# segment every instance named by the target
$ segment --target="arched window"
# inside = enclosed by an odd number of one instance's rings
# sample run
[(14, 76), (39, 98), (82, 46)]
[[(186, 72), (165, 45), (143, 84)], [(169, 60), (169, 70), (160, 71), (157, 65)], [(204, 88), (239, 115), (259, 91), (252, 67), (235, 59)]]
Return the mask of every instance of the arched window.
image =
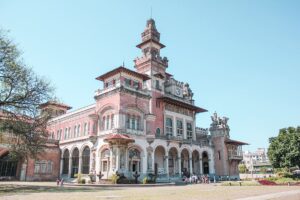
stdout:
[(105, 149), (105, 150), (101, 152), (101, 168), (102, 172), (107, 172), (109, 170), (110, 164), (110, 153), (109, 149)]
[(67, 128), (65, 128), (64, 137), (64, 139), (67, 139)]
[(160, 130), (160, 128), (157, 128), (156, 131), (156, 136), (159, 137), (161, 135)]
[(166, 135), (173, 135), (173, 122), (171, 118), (166, 118)]
[(87, 174), (89, 173), (90, 159), (90, 149), (89, 147), (85, 147), (82, 154), (82, 172), (83, 174)]
[(138, 171), (136, 172), (141, 172), (141, 158), (139, 150), (138, 150), (134, 148), (133, 148), (129, 150), (128, 157), (129, 157), (128, 159), (129, 171), (133, 172)]
[(68, 174), (69, 168), (69, 152), (67, 149), (64, 151), (63, 158), (63, 168), (62, 173), (64, 174)]
[(106, 117), (104, 116), (103, 115), (101, 128), (103, 130), (105, 130), (105, 123)]
[(75, 138), (76, 137), (77, 127), (75, 124), (74, 128), (73, 137)]
[(78, 148), (76, 148), (73, 150), (72, 157), (72, 166), (71, 177), (75, 177), (73, 176), (78, 173), (79, 161), (79, 152)]
[(108, 114), (106, 121), (106, 130), (109, 130), (109, 124), (110, 116)]
[(87, 127), (88, 129), (87, 124), (88, 123), (84, 123), (84, 134), (83, 132), (84, 136), (87, 134)]
[(114, 114), (112, 114), (111, 117), (111, 129), (115, 128), (114, 127)]
[(80, 134), (80, 125), (78, 125), (77, 130), (77, 135), (79, 138)]
[(68, 138), (71, 138), (71, 127), (69, 127), (68, 130)]

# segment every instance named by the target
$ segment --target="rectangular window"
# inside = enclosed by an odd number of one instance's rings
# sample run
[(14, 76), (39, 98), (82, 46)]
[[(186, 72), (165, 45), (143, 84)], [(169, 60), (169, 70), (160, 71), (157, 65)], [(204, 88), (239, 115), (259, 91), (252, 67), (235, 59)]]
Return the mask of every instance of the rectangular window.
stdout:
[(137, 130), (141, 130), (141, 118), (139, 117), (137, 117), (137, 128), (136, 126)]
[(40, 172), (40, 163), (39, 162), (35, 162), (34, 174), (35, 173), (36, 174)]
[(221, 160), (221, 155), (219, 150), (218, 153), (218, 159)]
[(171, 118), (166, 118), (166, 135), (170, 135), (169, 136), (173, 135), (173, 123)]
[(159, 80), (156, 80), (155, 84), (156, 82), (155, 87), (157, 90), (160, 90), (160, 85)]
[(42, 173), (46, 173), (47, 165), (45, 162), (44, 162), (40, 163), (41, 174)]
[(125, 86), (131, 86), (131, 80), (126, 78), (125, 79)]
[(139, 89), (139, 82), (137, 81), (133, 81), (133, 86), (135, 89)]
[(177, 136), (182, 136), (183, 134), (183, 122), (181, 120), (177, 120)]
[(130, 115), (126, 115), (126, 128), (129, 129), (130, 129)]
[[(58, 139), (59, 138), (59, 134), (60, 130), (57, 130), (56, 138)], [(54, 135), (51, 139), (55, 139)]]
[(192, 128), (192, 124), (191, 123), (187, 123), (187, 139), (192, 139), (192, 135), (193, 131)]
[(136, 121), (135, 116), (132, 116), (131, 121), (131, 129), (136, 129)]
[(102, 162), (103, 166), (103, 172), (106, 172), (108, 167), (107, 162), (108, 161), (104, 161)]
[(52, 173), (52, 162), (50, 161), (48, 161), (47, 172), (48, 173)]

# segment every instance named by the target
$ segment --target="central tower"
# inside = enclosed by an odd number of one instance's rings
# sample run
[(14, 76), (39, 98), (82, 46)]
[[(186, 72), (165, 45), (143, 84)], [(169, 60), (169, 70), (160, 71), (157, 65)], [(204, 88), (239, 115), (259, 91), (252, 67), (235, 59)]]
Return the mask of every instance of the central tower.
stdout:
[(162, 58), (160, 55), (160, 50), (166, 46), (160, 43), (160, 34), (157, 30), (156, 27), (155, 22), (152, 18), (147, 21), (146, 27), (144, 31), (141, 35), (142, 41), (141, 43), (136, 46), (141, 49), (142, 53), (142, 56), (135, 59), (134, 61), (137, 72), (146, 74), (150, 76), (154, 75), (159, 73), (165, 76), (165, 71), (168, 66), (168, 59), (165, 57)]

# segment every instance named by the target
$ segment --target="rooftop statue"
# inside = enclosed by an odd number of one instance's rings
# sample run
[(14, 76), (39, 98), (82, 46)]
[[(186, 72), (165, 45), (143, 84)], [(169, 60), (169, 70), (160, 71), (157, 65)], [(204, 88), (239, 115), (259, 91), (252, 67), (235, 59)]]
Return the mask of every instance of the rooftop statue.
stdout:
[(216, 112), (211, 117), (212, 120), (211, 127), (226, 128), (228, 128), (229, 127), (227, 123), (229, 119), (230, 118), (225, 117), (221, 118), (220, 116), (219, 118)]

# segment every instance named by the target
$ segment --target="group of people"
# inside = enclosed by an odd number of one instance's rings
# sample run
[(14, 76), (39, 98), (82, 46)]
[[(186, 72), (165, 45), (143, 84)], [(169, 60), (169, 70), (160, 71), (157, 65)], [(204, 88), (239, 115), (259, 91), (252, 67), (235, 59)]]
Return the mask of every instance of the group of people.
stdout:
[(201, 183), (208, 184), (210, 183), (210, 179), (209, 175), (204, 175), (198, 176), (194, 174), (195, 175), (190, 175), (189, 177), (187, 176), (183, 176), (183, 181), (186, 183), (196, 184)]
[(62, 177), (60, 180), (59, 176), (56, 181), (57, 185), (58, 186), (62, 187), (64, 183), (64, 179)]

